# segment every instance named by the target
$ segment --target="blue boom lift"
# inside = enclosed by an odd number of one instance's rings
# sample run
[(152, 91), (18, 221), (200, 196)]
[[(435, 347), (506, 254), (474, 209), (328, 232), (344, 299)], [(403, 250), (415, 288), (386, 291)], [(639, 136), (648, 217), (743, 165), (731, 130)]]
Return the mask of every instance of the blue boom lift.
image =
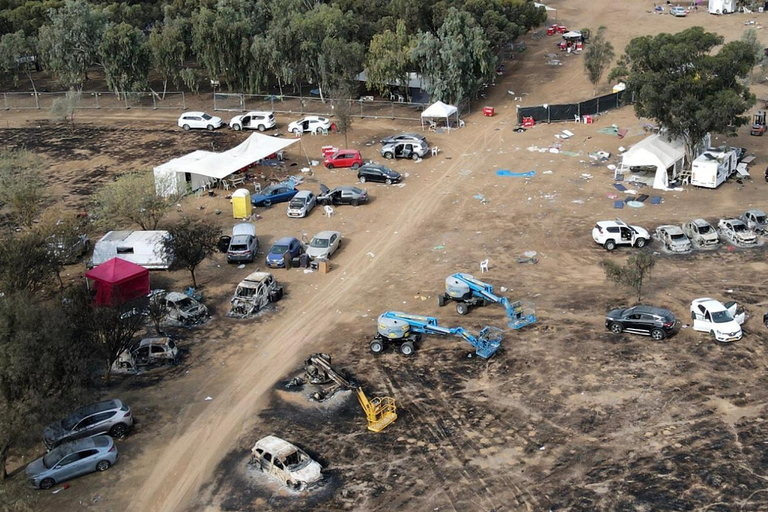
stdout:
[(508, 326), (514, 329), (519, 329), (536, 321), (535, 305), (527, 301), (519, 301), (511, 302), (505, 297), (498, 296), (494, 293), (493, 286), (477, 279), (470, 274), (456, 273), (445, 279), (445, 293), (438, 296), (438, 304), (441, 308), (451, 301), (456, 302), (456, 310), (461, 315), (466, 315), (472, 307), (481, 307), (493, 303), (501, 304), (505, 309), (509, 321)]
[(452, 335), (461, 337), (475, 348), (477, 355), (484, 358), (489, 358), (498, 350), (502, 337), (501, 329), (489, 326), (483, 328), (476, 337), (461, 327), (446, 327), (438, 325), (437, 318), (419, 315), (388, 311), (378, 317), (378, 333), (370, 344), (371, 351), (375, 353), (383, 352), (386, 342), (399, 343), (401, 352), (406, 355), (411, 355), (414, 351), (414, 344), (420, 340), (422, 334)]

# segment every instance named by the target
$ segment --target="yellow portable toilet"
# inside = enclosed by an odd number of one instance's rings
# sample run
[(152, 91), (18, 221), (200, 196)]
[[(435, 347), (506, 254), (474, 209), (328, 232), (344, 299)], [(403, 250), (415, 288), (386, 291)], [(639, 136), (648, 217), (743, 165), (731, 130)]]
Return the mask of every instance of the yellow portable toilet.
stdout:
[(243, 219), (249, 217), (252, 212), (252, 205), (250, 199), (250, 193), (248, 189), (237, 189), (232, 195), (231, 201), (233, 209), (233, 217), (236, 219)]

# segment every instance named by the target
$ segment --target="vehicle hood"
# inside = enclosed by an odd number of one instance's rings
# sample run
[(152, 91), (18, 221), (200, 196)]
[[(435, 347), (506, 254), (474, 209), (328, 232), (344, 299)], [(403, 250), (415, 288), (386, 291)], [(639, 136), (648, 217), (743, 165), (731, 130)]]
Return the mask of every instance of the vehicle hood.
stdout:
[(641, 227), (637, 226), (631, 226), (631, 228), (635, 230), (637, 232), (638, 236), (645, 238), (650, 238), (649, 233), (648, 231)]
[(619, 309), (615, 309), (610, 311), (606, 316), (611, 319), (619, 319), (625, 310), (620, 308)]
[(186, 316), (194, 317), (208, 314), (208, 309), (205, 305), (201, 304), (192, 305), (185, 309), (179, 310)]
[(710, 232), (702, 234), (700, 232), (697, 236), (703, 240), (706, 241), (717, 241), (719, 237), (718, 236), (716, 232), (710, 231)]
[(266, 257), (267, 261), (274, 262), (283, 260), (283, 254), (268, 253)]
[(235, 123), (239, 123), (242, 120), (243, 116), (244, 115), (239, 115), (235, 116), (231, 119), (229, 124), (231, 125)]
[(35, 477), (48, 470), (45, 466), (43, 462), (43, 458), (40, 457), (27, 465), (25, 469), (25, 474), (28, 478)]
[(756, 240), (756, 235), (750, 230), (746, 231), (737, 232), (733, 231), (732, 234), (735, 239), (740, 241), (749, 242)]
[(670, 247), (674, 250), (686, 250), (691, 248), (691, 244), (689, 240), (671, 240), (670, 243)]
[(307, 466), (295, 471), (291, 471), (291, 475), (298, 481), (303, 483), (310, 484), (317, 482), (322, 478), (321, 472), (322, 468), (320, 464), (315, 461), (311, 461)]
[[(741, 332), (742, 328), (740, 322), (737, 320), (732, 320), (732, 321), (716, 324), (713, 328), (717, 331), (721, 333), (725, 333), (732, 334)], [(743, 323), (743, 313), (739, 315), (742, 321)]]
[(44, 429), (43, 436), (45, 441), (55, 441), (67, 434), (66, 430), (63, 427), (60, 422), (54, 422)]
[(329, 247), (324, 248), (314, 247), (309, 246), (306, 250), (306, 254), (311, 258), (320, 258), (327, 257), (329, 252)]

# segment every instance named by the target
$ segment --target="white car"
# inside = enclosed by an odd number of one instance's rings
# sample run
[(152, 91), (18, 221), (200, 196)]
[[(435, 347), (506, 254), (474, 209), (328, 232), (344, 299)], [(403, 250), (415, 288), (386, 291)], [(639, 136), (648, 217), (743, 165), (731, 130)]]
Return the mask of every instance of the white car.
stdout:
[(666, 248), (672, 252), (686, 252), (692, 249), (691, 242), (679, 226), (671, 225), (665, 225), (657, 227), (656, 234), (659, 240), (663, 243)]
[(270, 435), (259, 440), (252, 448), (252, 457), (250, 463), (261, 471), (279, 480), (283, 485), (300, 491), (308, 488), (322, 479), (321, 466), (302, 450), (290, 443), (280, 438)]
[(323, 258), (330, 258), (339, 247), (341, 244), (341, 234), (337, 231), (322, 231), (314, 236), (306, 250), (306, 254), (312, 259)]
[(223, 122), (220, 117), (212, 116), (204, 112), (188, 112), (181, 115), (178, 120), (177, 124), (185, 130), (196, 129), (202, 129), (213, 130), (222, 126)]
[(316, 196), (313, 192), (306, 190), (301, 190), (294, 195), (289, 202), (287, 210), (287, 217), (301, 218), (306, 217), (312, 209), (316, 206), (317, 200)]
[(276, 122), (275, 117), (273, 112), (256, 111), (252, 111), (245, 114), (236, 116), (231, 119), (229, 123), (230, 128), (239, 131), (245, 129), (250, 129), (262, 131), (276, 127)]
[(692, 243), (700, 247), (711, 247), (716, 246), (719, 242), (719, 236), (713, 227), (706, 220), (698, 218), (688, 222), (682, 225), (683, 232), (688, 236)]
[(738, 219), (721, 219), (717, 225), (721, 235), (735, 245), (742, 246), (749, 246), (757, 244), (757, 235), (751, 230), (750, 230), (744, 222)]
[(650, 236), (648, 231), (641, 227), (628, 225), (619, 219), (615, 221), (601, 221), (596, 224), (592, 231), (592, 237), (595, 242), (604, 246), (606, 250), (611, 251), (618, 245), (627, 245), (642, 248), (650, 241)]
[(304, 132), (317, 133), (330, 130), (331, 123), (328, 118), (317, 116), (307, 116), (297, 121), (291, 122), (288, 126), (287, 130), (292, 133), (299, 135)]
[(719, 301), (709, 298), (700, 298), (693, 301), (690, 308), (693, 321), (693, 329), (697, 331), (710, 332), (718, 342), (726, 342), (739, 341), (742, 337), (742, 330), (741, 325), (745, 321), (745, 316), (744, 312), (738, 312), (738, 305), (734, 302), (729, 302), (724, 305)]

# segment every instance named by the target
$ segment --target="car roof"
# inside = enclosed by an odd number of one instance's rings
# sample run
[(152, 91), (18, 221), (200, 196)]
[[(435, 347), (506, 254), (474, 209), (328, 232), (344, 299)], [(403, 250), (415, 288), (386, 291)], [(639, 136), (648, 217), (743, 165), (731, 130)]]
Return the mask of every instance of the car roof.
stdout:
[(670, 234), (683, 234), (681, 227), (674, 225), (662, 225), (657, 228), (657, 229), (666, 231)]
[(339, 186), (334, 189), (335, 190), (346, 190), (355, 191), (362, 190), (355, 186), (350, 186), (346, 185), (348, 186)]
[(275, 245), (287, 245), (294, 241), (298, 239), (294, 237), (281, 237), (273, 243), (273, 247)]
[(333, 234), (340, 235), (340, 232), (331, 230), (325, 230), (327, 231), (322, 231), (316, 234), (313, 238), (330, 238)]
[(122, 402), (117, 399), (112, 399), (99, 402), (82, 407), (76, 410), (71, 417), (76, 417), (83, 418), (89, 415), (113, 409), (118, 409), (122, 406)]
[(751, 213), (755, 215), (756, 216), (766, 216), (766, 213), (761, 210), (757, 209), (752, 209), (748, 210), (744, 213)]
[(710, 226), (710, 223), (703, 219), (699, 218), (691, 220), (693, 221), (691, 222), (698, 227)]
[(626, 227), (627, 226), (623, 221), (617, 220), (610, 220), (608, 221), (598, 221), (597, 224), (598, 225), (602, 227), (617, 226), (622, 226)]
[(246, 276), (240, 284), (242, 285), (245, 281), (249, 282), (257, 283), (261, 282), (271, 277), (271, 274), (267, 272), (262, 272), (256, 271)]
[(298, 450), (296, 446), (291, 443), (273, 435), (269, 435), (261, 439), (255, 444), (254, 449), (261, 449), (272, 454), (274, 456), (281, 458)]
[(182, 114), (182, 116), (187, 115), (197, 116), (201, 116), (206, 113), (205, 112), (199, 111), (193, 111), (189, 112), (186, 112)]
[(166, 345), (170, 339), (167, 337), (153, 337), (151, 338), (145, 338), (140, 341), (138, 347), (146, 346), (151, 344), (160, 345)]
[(310, 196), (308, 195), (313, 194), (313, 192), (309, 190), (300, 190), (302, 191), (298, 191), (294, 198), (300, 198), (306, 196)]
[(273, 115), (273, 112), (271, 111), (249, 111), (246, 113), (240, 115)]
[(84, 438), (62, 444), (53, 450), (51, 451), (56, 451), (60, 457), (63, 457), (70, 454), (84, 449), (95, 448), (102, 448), (108, 446), (112, 440), (110, 436), (104, 435), (95, 436)]
[(670, 310), (653, 306), (643, 305), (639, 305), (632, 308), (631, 309), (636, 312), (652, 314), (662, 316), (668, 316), (673, 314)]
[(711, 298), (699, 298), (692, 301), (692, 305), (694, 304), (699, 305), (703, 305), (708, 311), (713, 312), (723, 311), (726, 310), (725, 306), (721, 302)]
[(362, 168), (359, 169), (364, 169), (368, 168), (368, 169), (372, 168), (382, 170), (391, 171), (391, 169), (382, 164), (374, 163), (367, 163), (360, 167)]
[(723, 219), (723, 221), (728, 223), (735, 224), (744, 224), (744, 222), (742, 220), (733, 218), (734, 219)]
[(183, 293), (177, 292), (170, 292), (165, 295), (165, 299), (174, 302), (184, 299), (188, 299), (192, 298)]

